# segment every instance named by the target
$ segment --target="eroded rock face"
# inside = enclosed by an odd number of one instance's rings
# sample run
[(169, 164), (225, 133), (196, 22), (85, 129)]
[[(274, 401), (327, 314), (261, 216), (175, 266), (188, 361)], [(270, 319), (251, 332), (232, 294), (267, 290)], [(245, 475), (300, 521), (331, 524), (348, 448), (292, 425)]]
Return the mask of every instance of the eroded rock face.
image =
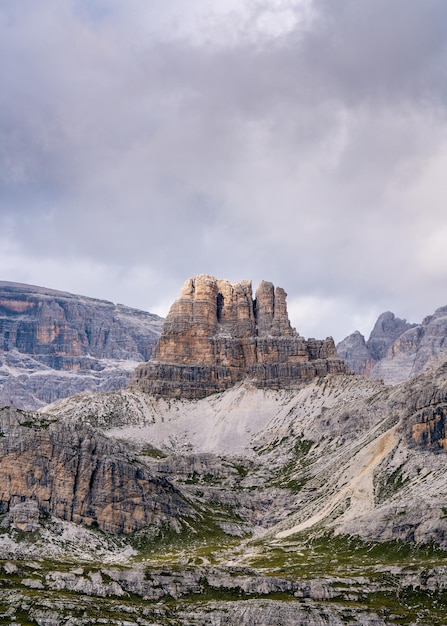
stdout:
[(356, 331), (337, 344), (337, 355), (344, 360), (352, 371), (361, 375), (369, 376), (374, 363), (364, 337), (359, 331)]
[(29, 500), (24, 502), (19, 502), (10, 508), (9, 514), (3, 524), (5, 526), (9, 525), (14, 528), (17, 528), (25, 532), (31, 532), (37, 530), (39, 527), (39, 510), (37, 502), (33, 500)]
[(72, 521), (78, 524), (94, 525), (105, 531), (115, 533), (129, 533), (149, 524), (171, 523), (181, 515), (191, 515), (192, 511), (169, 481), (162, 477), (153, 474), (146, 468), (135, 463), (118, 444), (107, 439), (89, 426), (55, 422), (9, 408), (0, 410), (0, 514), (9, 513), (9, 523), (28, 531), (35, 522), (37, 509), (64, 520)]
[(388, 311), (380, 315), (376, 322), (367, 342), (363, 335), (357, 330), (340, 342), (337, 346), (337, 354), (344, 359), (350, 368), (354, 373), (369, 376), (376, 378), (381, 378), (381, 376), (374, 375), (374, 368), (382, 360), (386, 358), (388, 351), (393, 344), (398, 342), (400, 337), (413, 329), (415, 325), (396, 317), (393, 313)]
[(160, 334), (162, 319), (155, 315), (109, 302), (33, 286), (0, 281), (0, 404), (10, 404), (23, 409), (34, 409), (60, 398), (85, 390), (110, 390), (122, 388), (127, 385), (136, 364), (149, 358)]
[(405, 397), (406, 415), (402, 430), (406, 437), (408, 443), (410, 447), (438, 452), (447, 448), (447, 362), (432, 372), (414, 378), (403, 386), (403, 397)]
[(138, 367), (135, 374), (133, 385), (146, 392), (165, 397), (199, 398), (228, 388), (247, 377), (257, 387), (277, 389), (290, 387), (296, 383), (329, 373), (347, 373), (347, 366), (337, 356), (332, 337), (324, 340), (304, 339), (291, 326), (288, 317), (284, 290), (264, 281), (260, 284), (253, 299), (251, 281), (233, 283), (205, 275), (200, 275), (185, 282), (178, 299), (172, 306), (164, 325), (162, 334), (150, 362)]
[(367, 343), (368, 349), (373, 360), (378, 361), (385, 357), (389, 348), (401, 335), (416, 325), (396, 317), (393, 313), (388, 311), (380, 315), (375, 324)]

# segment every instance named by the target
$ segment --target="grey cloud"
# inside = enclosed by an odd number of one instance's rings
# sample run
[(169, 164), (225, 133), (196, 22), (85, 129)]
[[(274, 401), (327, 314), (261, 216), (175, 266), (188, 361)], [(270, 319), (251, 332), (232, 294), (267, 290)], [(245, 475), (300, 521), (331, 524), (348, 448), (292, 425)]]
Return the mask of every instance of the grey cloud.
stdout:
[[(445, 160), (446, 40), (447, 7), (444, 0), (363, 0), (314, 0), (312, 17), (273, 37), (264, 32), (248, 33), (248, 25), (257, 23), (269, 6), (264, 2), (243, 3), (244, 17), (238, 22), (238, 5), (212, 16), (209, 3), (173, 1), (157, 8), (139, 0), (60, 3), (52, 0), (18, 3), (5, 0), (0, 8), (0, 68), (3, 86), (0, 96), (0, 222), (15, 244), (38, 258), (81, 258), (108, 265), (124, 277), (127, 268), (146, 265), (170, 286), (202, 271), (230, 278), (270, 279), (284, 286), (292, 298), (300, 294), (351, 301), (353, 307), (387, 309), (402, 306), (417, 313), (414, 285), (426, 295), (428, 308), (446, 303), (434, 294), (447, 286), (445, 274), (427, 274), (416, 251), (446, 219), (430, 190), (440, 181), (437, 164)], [(431, 197), (420, 216), (423, 195)], [(220, 41), (208, 40), (220, 27)], [(302, 11), (298, 2), (287, 10)], [(413, 275), (414, 286), (402, 276)]]

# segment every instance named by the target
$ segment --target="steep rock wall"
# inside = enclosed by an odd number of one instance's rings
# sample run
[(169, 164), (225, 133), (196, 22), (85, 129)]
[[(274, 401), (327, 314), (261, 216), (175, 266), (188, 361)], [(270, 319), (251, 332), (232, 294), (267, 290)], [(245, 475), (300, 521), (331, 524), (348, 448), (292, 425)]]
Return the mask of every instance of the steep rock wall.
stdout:
[(92, 359), (148, 359), (157, 341), (162, 320), (155, 315), (109, 302), (31, 286), (4, 282), (0, 282), (0, 349), (6, 351), (15, 350), (21, 353), (31, 355), (40, 362), (55, 369), (63, 370), (92, 369)]
[(200, 275), (185, 282), (178, 299), (172, 306), (164, 325), (161, 337), (150, 361), (138, 367), (135, 373), (133, 386), (146, 392), (165, 397), (199, 398), (226, 389), (247, 377), (255, 386), (278, 389), (328, 373), (347, 373), (347, 366), (337, 356), (332, 337), (322, 340), (304, 339), (291, 327), (287, 312), (285, 291), (268, 282), (261, 282), (253, 299), (251, 281), (233, 283), (206, 275)]
[(17, 516), (17, 508), (22, 509), (27, 502), (34, 503), (39, 510), (65, 520), (99, 527), (103, 531), (115, 533), (129, 533), (149, 524), (173, 523), (181, 515), (192, 515), (192, 511), (169, 481), (150, 472), (146, 467), (136, 464), (117, 443), (108, 440), (98, 432), (86, 425), (58, 423), (10, 408), (0, 409), (0, 514), (11, 512), (13, 519)]
[(441, 307), (435, 311), (433, 315), (428, 316), (419, 324), (411, 324), (394, 316), (390, 311), (380, 315), (367, 342), (361, 334), (357, 331), (346, 338), (337, 345), (337, 354), (345, 360), (353, 372), (382, 380), (388, 384), (396, 384), (413, 378), (425, 372), (435, 369), (447, 361), (447, 307)]
[(33, 409), (60, 398), (85, 390), (109, 390), (121, 388), (126, 386), (136, 364), (149, 358), (161, 332), (162, 319), (155, 315), (109, 302), (28, 285), (0, 281), (0, 404), (11, 404), (23, 409)]

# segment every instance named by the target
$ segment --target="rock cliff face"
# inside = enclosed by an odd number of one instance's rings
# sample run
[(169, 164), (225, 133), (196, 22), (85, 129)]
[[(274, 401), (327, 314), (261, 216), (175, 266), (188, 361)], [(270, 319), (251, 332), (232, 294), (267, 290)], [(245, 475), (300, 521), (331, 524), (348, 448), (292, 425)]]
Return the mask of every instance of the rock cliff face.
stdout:
[(138, 367), (135, 373), (133, 386), (149, 393), (165, 397), (199, 398), (228, 388), (247, 377), (257, 387), (279, 389), (329, 373), (345, 373), (347, 369), (343, 361), (338, 359), (332, 337), (324, 340), (304, 339), (291, 327), (288, 317), (285, 291), (266, 281), (260, 284), (253, 299), (251, 281), (233, 283), (204, 275), (187, 280), (182, 289), (179, 299), (173, 304), (164, 325), (161, 337), (150, 361)]
[(359, 331), (356, 331), (337, 344), (337, 355), (344, 360), (353, 373), (369, 376), (374, 363), (369, 349), (366, 343), (365, 338)]
[(367, 343), (367, 347), (373, 361), (377, 362), (386, 357), (389, 347), (404, 333), (414, 328), (416, 324), (411, 324), (404, 320), (395, 317), (393, 313), (388, 311), (380, 315), (375, 324)]
[(54, 400), (84, 390), (111, 390), (126, 386), (136, 364), (149, 358), (160, 334), (162, 319), (152, 314), (108, 302), (32, 286), (0, 281), (0, 404), (10, 404), (26, 409), (36, 408)]
[[(166, 399), (128, 390), (66, 398), (45, 409), (38, 415), (3, 409), (0, 424), (0, 614), (49, 626), (70, 621), (73, 625), (112, 624), (265, 624), (365, 624), (389, 626), (412, 610), (406, 624), (444, 625), (447, 570), (443, 549), (447, 550), (445, 420), (447, 413), (447, 366), (394, 387), (364, 377), (329, 375), (285, 391), (264, 390), (245, 383), (199, 400)], [(132, 535), (110, 535), (134, 529)], [(106, 532), (99, 533), (90, 527), (96, 524)]]
[(181, 515), (191, 515), (192, 511), (172, 485), (165, 479), (151, 473), (146, 467), (135, 464), (120, 446), (86, 425), (58, 423), (13, 409), (5, 408), (0, 411), (0, 515), (9, 513), (9, 522), (22, 530), (33, 530), (38, 521), (39, 512), (48, 513), (60, 519), (71, 521), (78, 524), (93, 525), (111, 533), (129, 533), (149, 524), (170, 523)]
[(425, 318), (421, 324), (414, 325), (395, 340), (388, 349), (385, 357), (378, 362), (373, 371), (374, 376), (395, 383), (412, 378), (422, 373), (435, 368), (447, 361), (447, 306), (438, 309), (431, 315)]
[(221, 394), (193, 401), (156, 399), (146, 394), (127, 391), (82, 398), (82, 414), (79, 409), (80, 399), (69, 398), (45, 409), (48, 415), (57, 415), (68, 421), (83, 421), (98, 425), (112, 424), (108, 436), (126, 439), (142, 449), (149, 444), (166, 454), (164, 458), (150, 462), (157, 474), (163, 474), (179, 488), (188, 489), (188, 501), (199, 497), (201, 503), (208, 502), (238, 511), (236, 524), (243, 530), (259, 527), (281, 539), (287, 539), (297, 533), (324, 528), (348, 535), (359, 535), (369, 541), (403, 540), (415, 543), (435, 543), (447, 551), (447, 520), (443, 511), (447, 509), (445, 452), (447, 448), (447, 368), (447, 363), (439, 369), (393, 387), (379, 381), (355, 376), (328, 376), (316, 379), (298, 389), (275, 391), (257, 389), (248, 384), (239, 385)]

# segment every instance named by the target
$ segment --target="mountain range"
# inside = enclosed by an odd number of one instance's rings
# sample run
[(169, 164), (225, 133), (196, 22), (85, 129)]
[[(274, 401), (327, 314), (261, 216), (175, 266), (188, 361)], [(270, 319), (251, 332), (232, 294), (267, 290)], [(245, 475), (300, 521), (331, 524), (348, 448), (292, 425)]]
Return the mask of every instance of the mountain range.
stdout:
[(357, 331), (350, 335), (337, 345), (337, 352), (340, 357), (345, 360), (351, 370), (355, 373), (384, 380), (387, 384), (395, 384), (409, 379), (439, 366), (447, 360), (447, 305), (436, 310), (433, 314), (428, 316), (419, 324), (411, 323), (395, 317), (394, 313), (386, 312), (380, 315), (367, 341), (362, 334)]
[[(356, 332), (336, 347), (332, 339), (306, 340), (289, 326), (285, 292), (264, 281), (253, 296), (250, 282), (231, 283), (203, 275), (187, 281), (166, 319), (149, 362), (138, 365), (125, 388), (75, 394), (31, 412), (7, 406), (0, 411), (0, 619), (25, 625), (155, 624), (292, 626), (424, 624), (432, 626), (444, 625), (447, 596), (447, 510), (446, 467), (447, 365), (443, 356), (444, 309), (416, 326), (387, 313), (380, 317), (367, 341)], [(24, 321), (33, 329), (28, 347), (54, 375), (57, 364), (81, 363), (100, 344), (94, 359), (113, 359), (115, 340), (81, 341), (85, 354), (60, 354), (73, 323), (66, 306), (61, 325), (50, 326), (48, 314), (33, 326), (28, 315), (37, 304), (16, 295), (18, 312), (6, 307), (5, 318), (25, 315)], [(116, 317), (115, 305), (105, 303), (99, 310)], [(10, 353), (23, 348), (18, 329)], [(89, 337), (97, 333), (92, 315)], [(96, 328), (110, 327), (103, 318)]]

